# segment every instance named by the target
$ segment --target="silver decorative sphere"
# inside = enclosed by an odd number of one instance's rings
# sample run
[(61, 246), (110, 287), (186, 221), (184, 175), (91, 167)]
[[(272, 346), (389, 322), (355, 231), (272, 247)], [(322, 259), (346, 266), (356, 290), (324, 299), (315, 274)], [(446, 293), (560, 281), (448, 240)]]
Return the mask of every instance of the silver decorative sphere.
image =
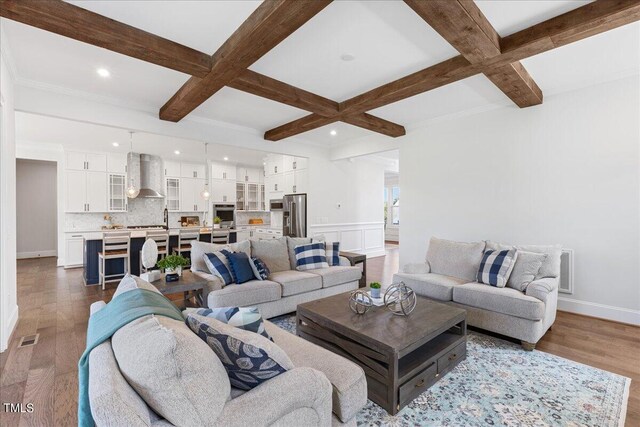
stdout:
[(356, 290), (351, 293), (349, 300), (349, 306), (351, 310), (355, 313), (360, 315), (364, 314), (373, 306), (373, 302), (370, 296), (367, 292), (360, 290)]
[(158, 247), (156, 242), (152, 239), (147, 239), (143, 245), (141, 252), (141, 262), (144, 268), (148, 270), (155, 266), (157, 262), (158, 254)]
[(386, 291), (384, 295), (384, 305), (394, 314), (407, 316), (415, 309), (417, 302), (417, 298), (415, 292), (409, 287), (402, 282), (391, 285)]

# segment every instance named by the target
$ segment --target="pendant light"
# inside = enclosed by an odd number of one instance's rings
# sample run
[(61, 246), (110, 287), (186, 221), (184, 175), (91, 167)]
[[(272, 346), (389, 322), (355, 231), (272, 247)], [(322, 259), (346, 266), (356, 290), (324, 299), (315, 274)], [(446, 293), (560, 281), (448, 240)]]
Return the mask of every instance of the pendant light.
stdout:
[(209, 187), (208, 158), (207, 153), (208, 155), (208, 143), (204, 143), (205, 149), (205, 154), (206, 170), (205, 177), (206, 179), (204, 188), (200, 194), (203, 199), (205, 200), (209, 200), (210, 196)]
[[(135, 198), (139, 195), (140, 191), (140, 189), (135, 186), (133, 177), (130, 177), (130, 184), (128, 188), (127, 189), (127, 197), (131, 199)], [(130, 131), (130, 153), (133, 154), (133, 144), (132, 140), (134, 131)]]

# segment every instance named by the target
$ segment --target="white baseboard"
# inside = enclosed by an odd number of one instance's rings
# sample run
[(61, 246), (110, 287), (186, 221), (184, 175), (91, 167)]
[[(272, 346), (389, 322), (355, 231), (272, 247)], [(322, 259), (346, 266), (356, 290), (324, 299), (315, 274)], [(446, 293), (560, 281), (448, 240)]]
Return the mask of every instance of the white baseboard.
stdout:
[(558, 297), (558, 309), (564, 311), (610, 320), (633, 325), (640, 325), (640, 310), (636, 310), (611, 306), (597, 303), (572, 299), (563, 297)]
[(19, 252), (16, 254), (16, 258), (19, 259), (37, 258), (40, 257), (52, 257), (57, 256), (57, 250), (46, 250), (44, 251), (23, 252)]
[(19, 309), (16, 304), (13, 309), (12, 313), (7, 320), (7, 326), (5, 330), (2, 335), (2, 342), (0, 342), (0, 352), (4, 352), (8, 347), (9, 341), (16, 326), (18, 321), (19, 315)]

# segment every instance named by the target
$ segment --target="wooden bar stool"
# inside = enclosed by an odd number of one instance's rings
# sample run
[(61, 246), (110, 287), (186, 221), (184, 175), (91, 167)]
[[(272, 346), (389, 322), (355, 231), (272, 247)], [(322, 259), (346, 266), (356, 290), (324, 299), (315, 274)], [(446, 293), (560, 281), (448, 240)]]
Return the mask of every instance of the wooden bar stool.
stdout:
[(212, 228), (211, 235), (211, 243), (218, 244), (228, 244), (229, 242), (229, 230), (225, 231), (213, 230)]
[[(167, 256), (169, 252), (168, 250), (169, 244), (169, 235), (168, 231), (164, 230), (150, 230), (146, 232), (145, 241), (151, 239), (155, 241), (157, 245), (158, 249), (158, 254), (161, 259)], [(140, 268), (140, 273), (147, 271), (142, 264), (142, 251), (140, 251), (140, 262), (139, 260)]]
[[(191, 242), (195, 241), (199, 241), (200, 235), (199, 229), (194, 231), (192, 230), (180, 229), (178, 235), (178, 246), (172, 248), (173, 254), (181, 255), (186, 252), (191, 252)], [(190, 266), (186, 267), (189, 268)]]
[[(99, 263), (99, 278), (103, 291), (107, 282), (112, 282), (121, 280), (126, 274), (130, 272), (130, 232), (111, 232), (109, 233), (103, 233), (102, 239), (103, 245), (102, 251), (98, 253)], [(122, 259), (124, 272), (116, 274), (106, 274), (106, 261), (111, 259)]]

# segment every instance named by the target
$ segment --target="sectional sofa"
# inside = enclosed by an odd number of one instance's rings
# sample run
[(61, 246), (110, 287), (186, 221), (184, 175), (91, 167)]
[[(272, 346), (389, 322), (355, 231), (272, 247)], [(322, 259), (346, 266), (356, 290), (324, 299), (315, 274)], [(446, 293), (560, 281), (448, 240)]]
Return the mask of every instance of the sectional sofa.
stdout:
[[(293, 368), (249, 391), (232, 388), (227, 374), (213, 350), (184, 323), (167, 317), (147, 315), (124, 326), (110, 339), (96, 347), (89, 356), (89, 395), (91, 411), (97, 426), (225, 426), (356, 426), (355, 414), (367, 403), (367, 390), (365, 373), (357, 364), (279, 328), (267, 320), (265, 326), (274, 343), (285, 352), (293, 364)], [(126, 276), (113, 296), (138, 288), (158, 292), (154, 286), (136, 277)], [(91, 315), (106, 306), (104, 301), (91, 304)]]
[[(326, 268), (306, 271), (297, 271), (294, 250), (295, 246), (310, 243), (312, 238), (299, 238), (283, 237), (278, 239), (260, 240), (247, 240), (228, 245), (220, 245), (202, 242), (192, 242), (191, 255), (191, 272), (208, 280), (204, 298), (209, 308), (236, 306), (250, 306), (259, 308), (264, 318), (270, 318), (295, 311), (298, 304), (357, 289), (362, 273), (361, 267), (353, 267), (346, 258), (340, 256), (340, 265)], [(204, 254), (221, 250), (225, 248), (234, 251), (242, 251), (262, 259), (270, 269), (271, 273), (267, 280), (254, 280), (237, 285), (233, 284), (225, 286), (220, 278), (210, 273), (203, 259)], [(315, 236), (314, 241), (319, 239)]]
[[(558, 289), (562, 249), (560, 245), (542, 246), (511, 246), (487, 241), (468, 243), (431, 238), (425, 262), (405, 265), (403, 271), (394, 275), (393, 283), (403, 282), (410, 287), (418, 294), (467, 309), (467, 324), (521, 340), (524, 350), (533, 350), (536, 344), (555, 321), (558, 297)], [(547, 254), (524, 291), (508, 287), (496, 287), (476, 282), (476, 277), (485, 249), (500, 250), (513, 248), (519, 251)]]

